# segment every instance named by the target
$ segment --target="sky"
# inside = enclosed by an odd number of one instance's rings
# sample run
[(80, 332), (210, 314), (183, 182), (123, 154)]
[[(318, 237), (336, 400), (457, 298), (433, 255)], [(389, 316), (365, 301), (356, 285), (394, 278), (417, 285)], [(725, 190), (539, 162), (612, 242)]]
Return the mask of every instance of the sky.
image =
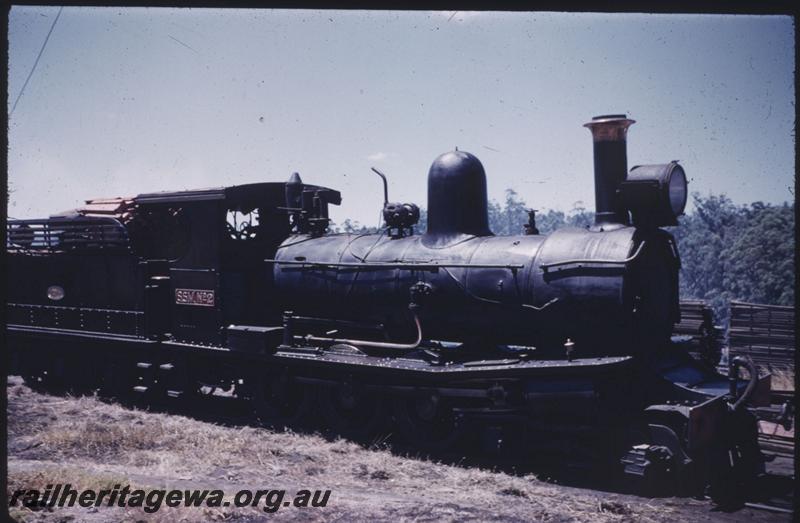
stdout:
[[(390, 200), (426, 204), (426, 174), (434, 158), (456, 147), (475, 154), (486, 168), (489, 197), (502, 202), (506, 188), (513, 188), (531, 208), (569, 211), (578, 203), (590, 211), (594, 208), (591, 134), (582, 125), (598, 114), (625, 113), (637, 122), (628, 133), (628, 165), (680, 161), (687, 173), (690, 192), (725, 194), (738, 204), (760, 201), (776, 204), (794, 200), (794, 21), (786, 16), (469, 12), (274, 10), (65, 7), (9, 122), (9, 217), (34, 218), (76, 207), (88, 198), (126, 196), (147, 192), (286, 180), (296, 170), (305, 182), (340, 189), (344, 202), (330, 214), (337, 223), (348, 217), (367, 225), (378, 225), (383, 190), (371, 165), (388, 174)], [(12, 109), (57, 14), (59, 7), (13, 6), (9, 16), (8, 111)]]

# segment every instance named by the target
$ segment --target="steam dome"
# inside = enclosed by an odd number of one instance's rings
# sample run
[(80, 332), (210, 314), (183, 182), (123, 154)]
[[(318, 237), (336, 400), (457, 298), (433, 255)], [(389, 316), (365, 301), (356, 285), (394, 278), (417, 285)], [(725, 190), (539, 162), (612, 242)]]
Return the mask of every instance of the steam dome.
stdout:
[(448, 235), (465, 234), (483, 236), (492, 234), (488, 225), (486, 175), (481, 163), (473, 154), (456, 150), (440, 155), (431, 165), (428, 177), (428, 218), (427, 235)]

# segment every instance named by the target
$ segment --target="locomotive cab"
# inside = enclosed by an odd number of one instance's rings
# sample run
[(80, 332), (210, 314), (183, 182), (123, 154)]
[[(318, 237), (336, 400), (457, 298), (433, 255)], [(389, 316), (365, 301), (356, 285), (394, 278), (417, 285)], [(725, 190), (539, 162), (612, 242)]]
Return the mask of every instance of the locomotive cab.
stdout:
[(289, 236), (291, 228), (285, 204), (286, 183), (258, 183), (225, 188), (139, 195), (136, 200), (144, 217), (157, 214), (168, 220), (160, 220), (142, 236), (149, 237), (170, 222), (185, 240), (181, 242), (168, 241), (164, 246), (174, 251), (167, 260), (169, 283), (168, 299), (172, 318), (170, 332), (174, 340), (223, 346), (227, 326), (237, 324), (262, 326), (278, 324), (282, 309), (276, 304), (272, 275), (263, 269), (265, 257), (270, 257), (280, 243)]
[(275, 302), (271, 272), (263, 271), (265, 257), (270, 257), (292, 229), (285, 206), (285, 183), (258, 183), (232, 187), (142, 194), (133, 198), (89, 200), (85, 206), (40, 220), (10, 220), (8, 226), (8, 248), (12, 274), (29, 282), (25, 287), (10, 285), (9, 308), (11, 323), (51, 329), (118, 335), (146, 339), (162, 339), (222, 346), (225, 342), (225, 326), (232, 324), (266, 325), (279, 323), (281, 308)]

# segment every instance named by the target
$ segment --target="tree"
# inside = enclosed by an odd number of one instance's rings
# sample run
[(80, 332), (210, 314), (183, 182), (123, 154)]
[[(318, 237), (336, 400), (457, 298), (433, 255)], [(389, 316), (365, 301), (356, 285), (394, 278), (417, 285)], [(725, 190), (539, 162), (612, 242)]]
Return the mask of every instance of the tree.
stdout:
[(681, 257), (680, 290), (682, 298), (691, 298), (705, 300), (711, 304), (718, 318), (727, 318), (727, 303), (733, 297), (723, 285), (725, 266), (721, 263), (723, 250), (739, 219), (739, 209), (724, 195), (710, 195), (704, 198), (695, 192), (692, 196), (695, 209), (693, 213), (680, 219), (680, 225), (671, 231), (675, 235)]
[(346, 218), (341, 225), (332, 222), (329, 227), (331, 232), (338, 233), (367, 234), (375, 233), (380, 230), (376, 227), (371, 227), (360, 224), (360, 222)]
[(748, 206), (736, 206), (725, 195), (711, 195), (704, 197), (696, 193), (692, 195), (695, 208), (694, 212), (680, 219), (680, 225), (670, 231), (675, 235), (681, 257), (680, 289), (682, 298), (702, 299), (712, 304), (718, 322), (725, 325), (728, 315), (728, 306), (730, 299), (762, 303), (791, 305), (794, 301), (794, 205), (772, 206), (757, 202)]
[(427, 210), (423, 208), (420, 208), (420, 215), (418, 223), (415, 227), (415, 232), (418, 234), (424, 234), (427, 230), (427, 223), (428, 217)]
[(567, 217), (563, 211), (558, 211), (550, 209), (546, 212), (537, 212), (536, 217), (536, 224), (541, 234), (549, 234), (559, 228), (567, 225)]
[(731, 295), (743, 300), (759, 303), (786, 305), (794, 305), (794, 247), (795, 243), (794, 230), (794, 208), (787, 205), (777, 206), (765, 205), (759, 201), (742, 211), (743, 216), (735, 233), (729, 236), (721, 256), (724, 265), (723, 286)]
[(513, 189), (510, 188), (505, 190), (505, 203), (500, 218), (500, 223), (495, 233), (501, 235), (510, 235), (523, 234), (525, 225), (528, 221), (528, 208), (525, 203)]
[[(515, 190), (508, 188), (505, 193), (505, 201), (503, 206), (494, 201), (490, 201), (488, 209), (490, 228), (494, 234), (500, 236), (524, 234), (524, 227), (529, 219), (528, 214), (529, 208)], [(536, 224), (541, 234), (548, 234), (563, 226), (584, 226), (592, 221), (592, 215), (586, 212), (581, 202), (576, 202), (572, 212), (568, 215), (561, 211), (551, 210), (536, 212)]]
[(574, 202), (573, 207), (567, 219), (567, 225), (575, 227), (585, 228), (591, 226), (594, 221), (594, 214), (587, 211), (586, 210), (582, 201)]

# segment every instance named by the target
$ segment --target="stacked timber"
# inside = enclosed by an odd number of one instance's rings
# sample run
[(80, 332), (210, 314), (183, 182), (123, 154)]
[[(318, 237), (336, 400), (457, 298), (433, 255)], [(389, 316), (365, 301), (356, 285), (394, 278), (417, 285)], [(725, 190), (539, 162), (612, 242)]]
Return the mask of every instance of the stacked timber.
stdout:
[(769, 369), (777, 367), (794, 368), (795, 348), (795, 332), (794, 307), (757, 304), (732, 301), (731, 307), (729, 335), (730, 351), (731, 356), (738, 355), (749, 355), (757, 365)]
[(687, 343), (689, 352), (696, 358), (707, 362), (712, 365), (716, 365), (719, 361), (724, 337), (724, 329), (720, 326), (714, 325), (713, 310), (706, 302), (697, 300), (684, 300), (680, 302), (681, 320), (673, 327), (673, 335), (678, 336)]

